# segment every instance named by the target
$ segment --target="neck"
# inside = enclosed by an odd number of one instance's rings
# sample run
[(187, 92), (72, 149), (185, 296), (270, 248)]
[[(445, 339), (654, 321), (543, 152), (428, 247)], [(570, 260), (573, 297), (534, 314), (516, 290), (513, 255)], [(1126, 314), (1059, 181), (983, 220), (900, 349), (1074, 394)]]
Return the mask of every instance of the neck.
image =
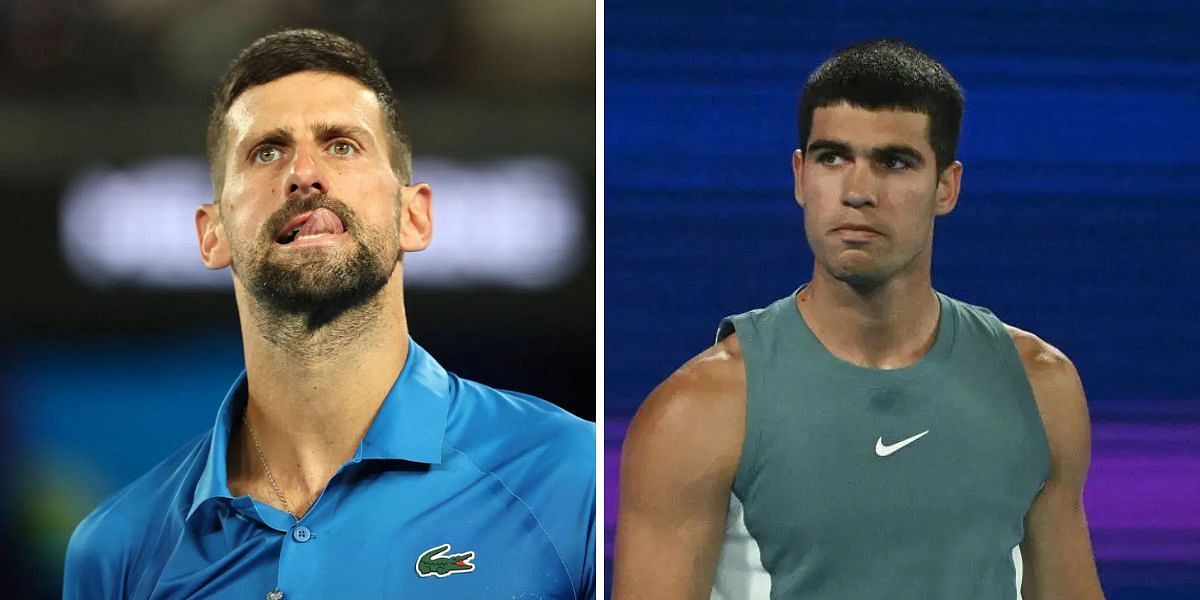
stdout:
[(813, 281), (797, 295), (798, 307), (809, 327), (824, 346), (838, 358), (859, 366), (881, 369), (894, 369), (911, 365), (927, 354), (935, 342), (940, 310), (927, 269), (915, 276), (893, 278), (877, 286), (855, 286), (835, 278), (818, 265), (814, 269)]
[[(257, 436), (266, 463), (295, 514), (302, 514), (318, 497), (331, 477), (353, 456), (406, 361), (409, 348), (400, 274), (396, 272), (388, 283), (373, 299), (337, 314), (272, 314), (258, 304), (237, 284), (249, 392), (245, 418)], [(227, 461), (230, 490), (236, 495), (249, 493), (261, 501), (280, 507), (250, 436), (236, 416)]]

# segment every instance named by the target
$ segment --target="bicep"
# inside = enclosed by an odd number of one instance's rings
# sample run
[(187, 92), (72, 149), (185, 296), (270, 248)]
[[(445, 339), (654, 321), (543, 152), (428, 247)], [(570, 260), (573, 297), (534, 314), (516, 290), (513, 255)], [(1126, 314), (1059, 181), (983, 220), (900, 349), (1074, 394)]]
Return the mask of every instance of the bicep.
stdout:
[(614, 571), (614, 600), (652, 599), (691, 599), (708, 597), (725, 524), (731, 485), (740, 451), (744, 415), (739, 416), (719, 407), (714, 410), (705, 400), (684, 395), (660, 394), (661, 387), (643, 406), (630, 429), (623, 452), (621, 470), (621, 488)]
[(1026, 600), (1102, 598), (1094, 561), (1082, 498), (1082, 494), (1090, 459), (1090, 426), (1083, 389), (1075, 368), (1065, 356), (1047, 345), (1046, 350), (1030, 357), (1026, 365), (1043, 420), (1051, 452), (1051, 467), (1046, 483), (1034, 501), (1025, 519), (1025, 538), (1020, 546), (1025, 565), (1025, 579), (1021, 589)]
[(1025, 565), (1025, 575), (1022, 589), (1024, 600), (1077, 599), (1102, 598), (1093, 557), (1085, 514), (1078, 493), (1073, 489), (1048, 482), (1046, 486), (1038, 496), (1025, 519), (1026, 534), (1020, 548)]
[(670, 473), (670, 461), (635, 440), (623, 455), (620, 505), (614, 578), (614, 598), (629, 600), (636, 598), (699, 598), (707, 595), (722, 534), (727, 509), (728, 491), (720, 492), (715, 486), (698, 478), (682, 481), (678, 474)]

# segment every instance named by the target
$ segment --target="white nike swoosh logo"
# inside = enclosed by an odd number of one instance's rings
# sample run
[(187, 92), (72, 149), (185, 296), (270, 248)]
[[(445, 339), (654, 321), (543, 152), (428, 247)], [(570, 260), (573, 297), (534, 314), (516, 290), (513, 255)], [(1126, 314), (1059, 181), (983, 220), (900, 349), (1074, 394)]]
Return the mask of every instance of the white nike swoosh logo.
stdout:
[(925, 431), (890, 445), (885, 445), (881, 436), (877, 441), (875, 448), (876, 455), (880, 457), (885, 457), (890, 455), (928, 434), (929, 430)]

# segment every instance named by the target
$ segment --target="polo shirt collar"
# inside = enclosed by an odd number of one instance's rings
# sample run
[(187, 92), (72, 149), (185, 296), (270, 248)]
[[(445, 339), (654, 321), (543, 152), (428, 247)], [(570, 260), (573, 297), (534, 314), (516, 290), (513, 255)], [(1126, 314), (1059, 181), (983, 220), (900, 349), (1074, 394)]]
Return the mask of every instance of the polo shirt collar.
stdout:
[[(409, 337), (409, 351), (405, 364), (382, 404), (351, 462), (375, 459), (396, 459), (429, 464), (440, 464), (451, 393), (451, 377), (429, 354)], [(234, 420), (244, 413), (248, 391), (246, 370), (242, 370), (225, 396), (218, 411), (205, 464), (197, 482), (187, 519), (206, 501), (213, 498), (232, 498), (227, 479), (226, 459), (229, 440)]]
[(360, 445), (356, 459), (398, 459), (429, 464), (441, 464), (443, 444), (452, 389), (449, 375), (433, 357), (410, 338), (408, 356), (404, 367), (394, 383)]

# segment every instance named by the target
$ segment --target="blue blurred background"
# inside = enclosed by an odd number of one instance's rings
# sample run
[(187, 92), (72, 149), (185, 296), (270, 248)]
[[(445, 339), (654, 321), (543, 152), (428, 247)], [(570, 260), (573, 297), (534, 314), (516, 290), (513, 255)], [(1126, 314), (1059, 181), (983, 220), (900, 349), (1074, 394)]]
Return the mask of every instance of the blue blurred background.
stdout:
[(451, 371), (489, 384), (539, 395), (591, 420), (595, 418), (595, 5), (551, 0), (405, 0), (214, 0), (11, 0), (0, 3), (0, 194), (4, 201), (4, 293), (0, 295), (0, 566), (0, 597), (58, 598), (65, 543), (76, 523), (100, 501), (211, 425), (217, 406), (242, 366), (242, 349), (229, 271), (206, 272), (199, 260), (192, 217), (195, 207), (211, 199), (203, 143), (209, 100), (221, 74), (239, 50), (260, 35), (288, 26), (325, 27), (362, 43), (377, 57), (400, 99), (414, 145), (414, 177), (434, 187), (435, 235), (430, 250), (406, 257), (406, 297), (412, 335)]
[(676, 4), (611, 0), (605, 6), (605, 277), (606, 551), (611, 558), (620, 444), (629, 418), (656, 383), (711, 342), (719, 318), (764, 305), (808, 281), (812, 260), (803, 236), (802, 213), (792, 199), (790, 153), (797, 144), (795, 110), (807, 74), (837, 49), (870, 38), (888, 36), (909, 41), (944, 62), (966, 89), (966, 116), (958, 155), (966, 166), (958, 209), (937, 223), (933, 282), (939, 291), (991, 308), (1004, 320), (1037, 333), (1066, 352), (1076, 363), (1087, 390), (1094, 423), (1093, 463), (1085, 497), (1101, 578), (1109, 599), (1200, 598), (1200, 294), (1197, 239), (1200, 217), (1200, 6), (1191, 1), (1109, 4), (1105, 10), (1068, 3), (956, 3), (863, 1), (851, 3), (740, 3), (705, 1)]

